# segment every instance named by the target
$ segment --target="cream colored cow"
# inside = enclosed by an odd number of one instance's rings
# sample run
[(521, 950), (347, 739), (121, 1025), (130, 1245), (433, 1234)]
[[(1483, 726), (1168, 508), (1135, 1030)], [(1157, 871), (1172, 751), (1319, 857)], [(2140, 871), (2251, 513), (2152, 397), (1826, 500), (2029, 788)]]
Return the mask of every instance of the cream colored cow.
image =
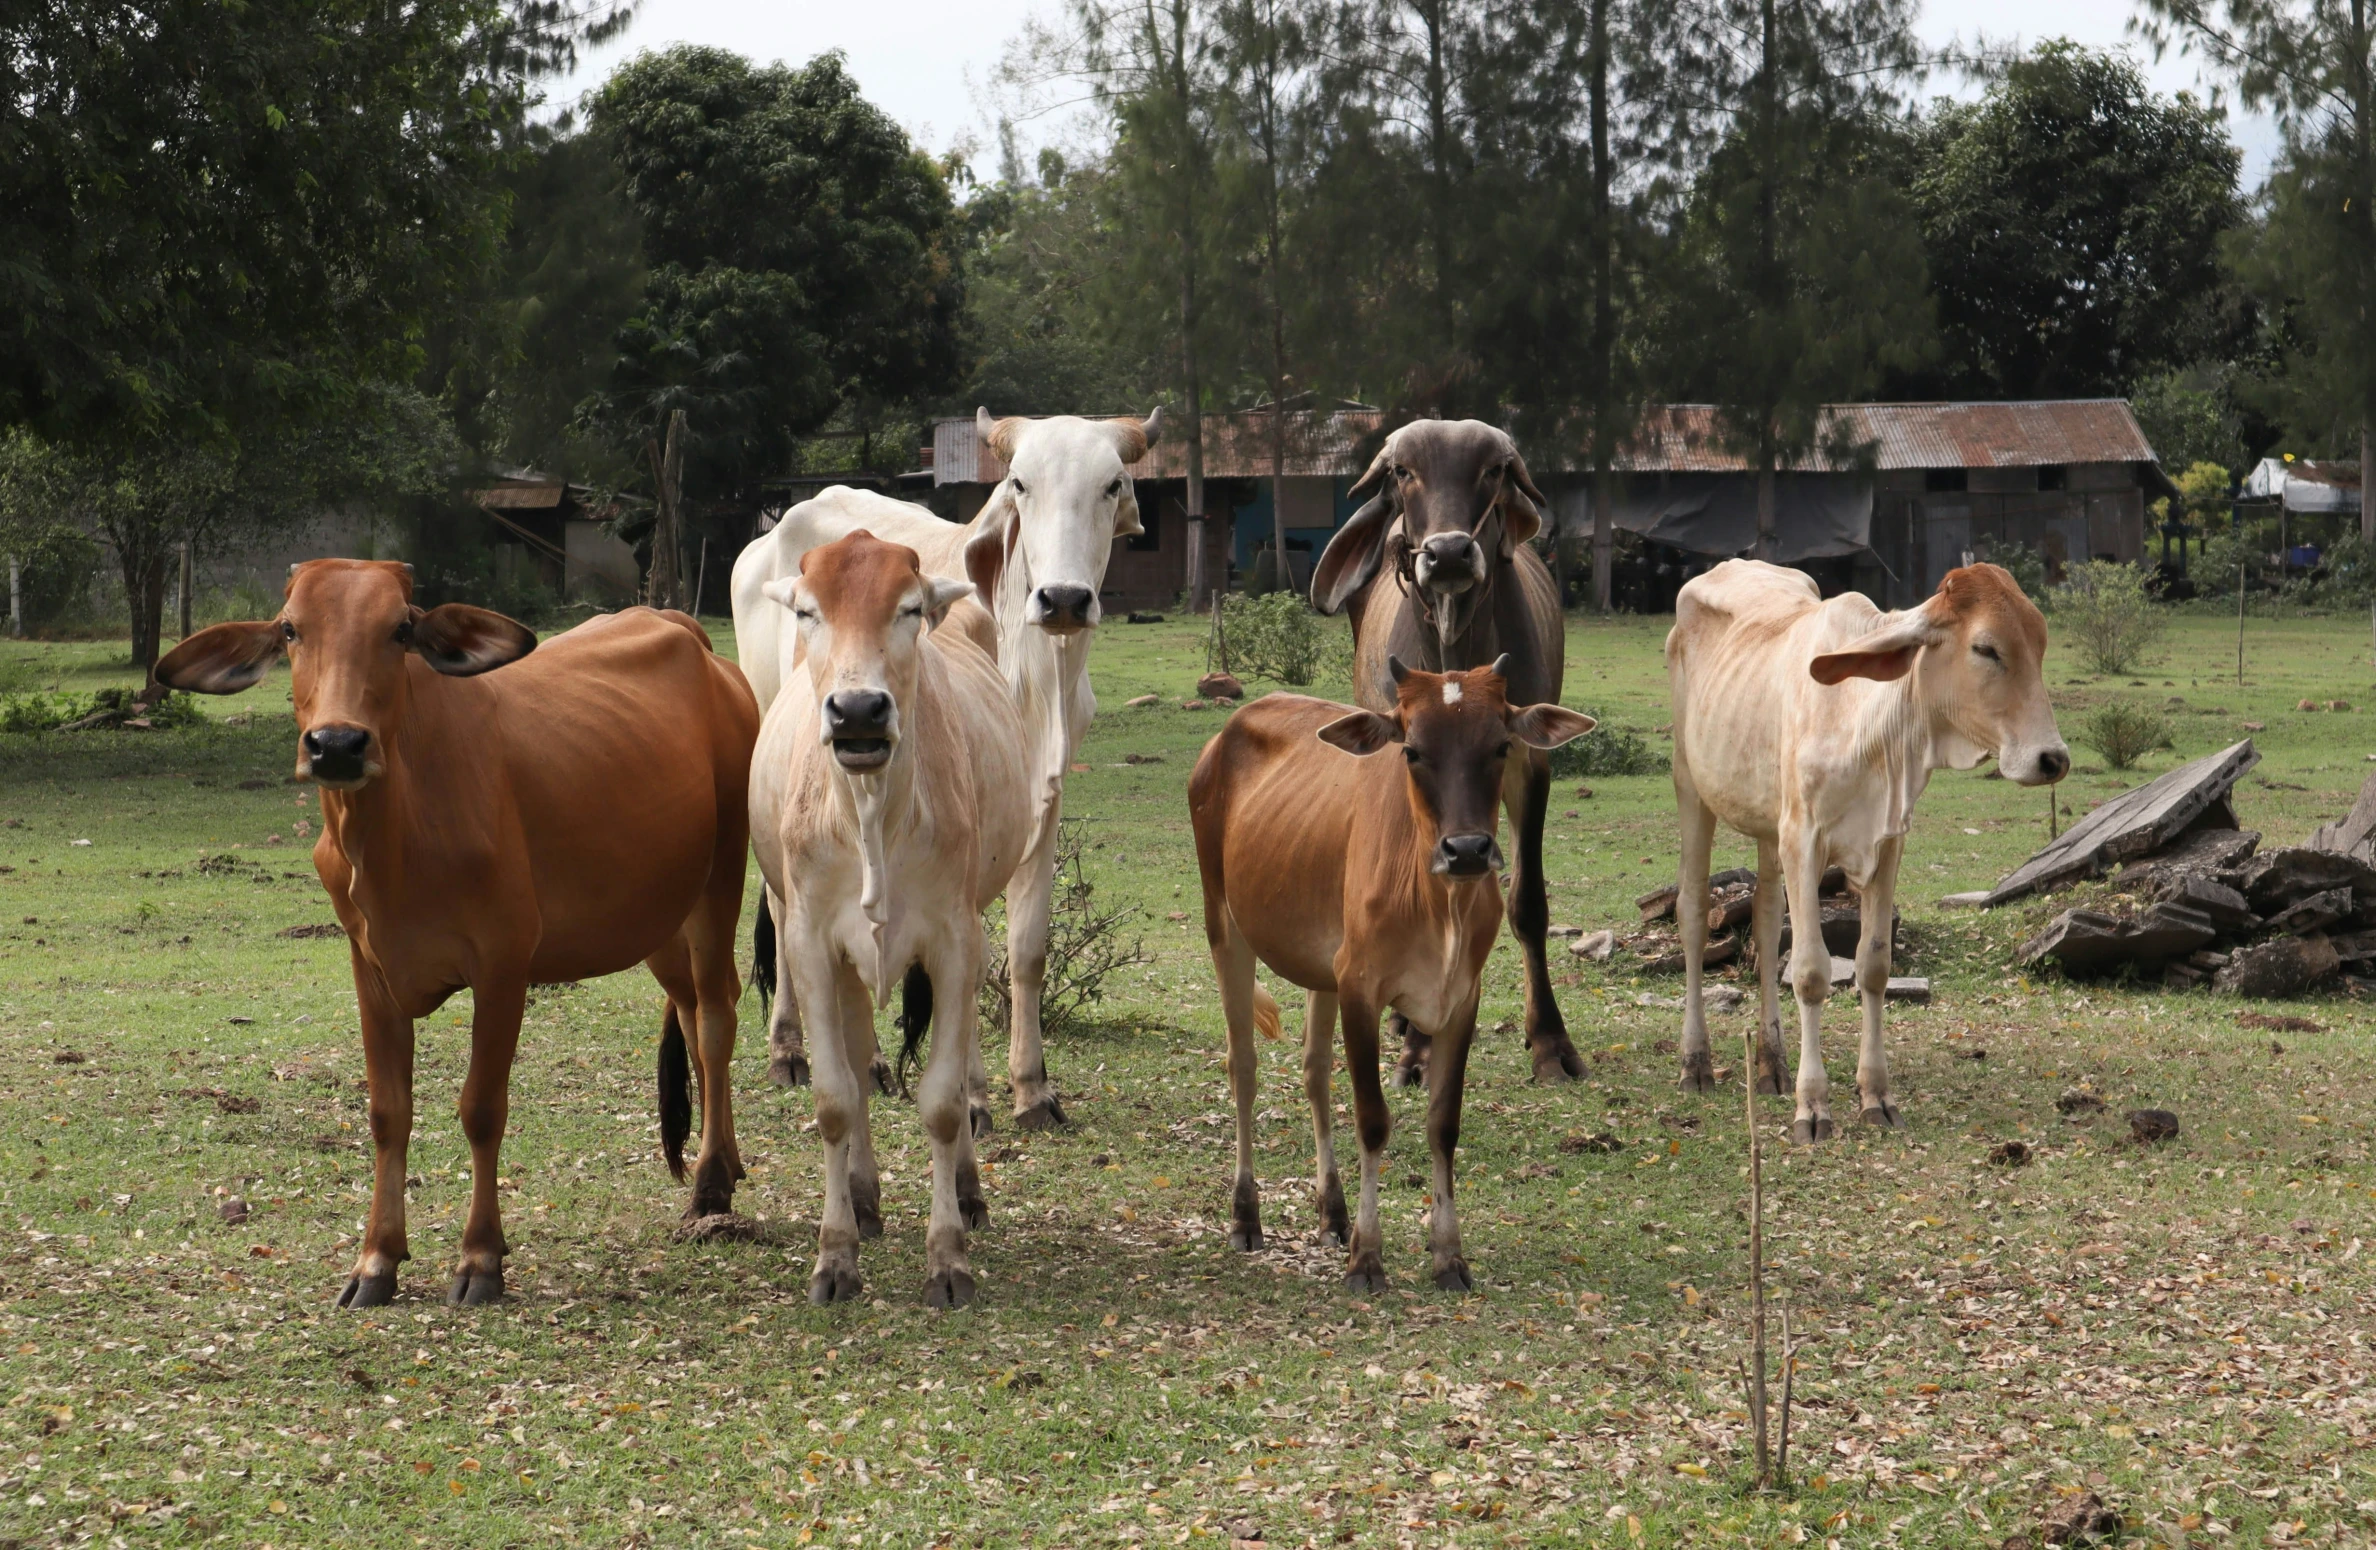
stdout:
[(1785, 891), (1794, 932), (1790, 977), (1798, 1002), (1802, 1038), (1793, 1138), (1809, 1142), (1833, 1134), (1820, 1042), (1820, 1011), (1830, 988), (1829, 954), (1820, 929), (1818, 883), (1827, 866), (1839, 865), (1860, 896), (1863, 928), (1854, 964), (1864, 1014), (1857, 1077), (1865, 1122), (1896, 1126), (1881, 1039), (1896, 875), (1913, 808), (1936, 768), (1970, 769), (1993, 754), (2004, 776), (2025, 787), (2059, 780), (2071, 766), (2042, 678), (2045, 620), (2004, 569), (1984, 563), (1948, 572), (1936, 594), (1916, 609), (1885, 614), (1857, 593), (1824, 601), (1806, 574), (1760, 562), (1732, 560), (1685, 584), (1665, 649), (1673, 697), (1674, 779), (1680, 813), (1682, 853), (1678, 902), (1686, 975), (1681, 1085), (1705, 1091), (1714, 1081), (1701, 995), (1710, 851), (1718, 821), (1756, 841), (1760, 867), (1751, 925), (1761, 983), (1757, 1092), (1783, 1091), (1776, 957)]
[(980, 913), (1006, 889), (1029, 845), (1035, 806), (1022, 719), (993, 661), (959, 630), (932, 628), (972, 585), (925, 574), (914, 550), (859, 532), (808, 552), (796, 577), (769, 582), (765, 595), (792, 618), (803, 648), (800, 671), (781, 686), (760, 731), (750, 782), (752, 838), (768, 888), (783, 905), (774, 950), (810, 1026), (809, 1052), (827, 1182), (811, 1301), (838, 1302), (858, 1295), (857, 1241), (881, 1233), (880, 1189), (867, 1117), (876, 1009), (902, 988), (908, 1061), (930, 1024), (931, 1044), (917, 1102), (933, 1154), (925, 1297), (935, 1307), (963, 1306), (975, 1294), (964, 1234), (986, 1220), (968, 1115), (969, 1072), (978, 1064), (976, 1004), (987, 953)]
[[(796, 576), (807, 552), (859, 529), (915, 550), (927, 576), (971, 581), (995, 621), (995, 655), (1022, 718), (1035, 798), (1033, 842), (1008, 902), (1012, 1010), (1009, 1070), (1014, 1118), (1026, 1130), (1061, 1123), (1064, 1116), (1045, 1066), (1040, 1020), (1063, 778), (1096, 708), (1086, 669), (1094, 628), (1101, 618), (1100, 591), (1115, 539), (1144, 531), (1128, 468), (1160, 433), (1160, 410), (1146, 419), (992, 418), (984, 409), (976, 422), (981, 440), (1010, 470), (970, 525), (949, 524), (918, 505), (838, 485), (791, 509), (779, 525), (744, 549), (734, 568), (732, 595), (741, 663), (763, 711), (796, 673), (801, 642), (764, 589)], [(779, 1001), (771, 1028), (771, 1077), (786, 1086), (804, 1079), (806, 1065), (796, 997)]]

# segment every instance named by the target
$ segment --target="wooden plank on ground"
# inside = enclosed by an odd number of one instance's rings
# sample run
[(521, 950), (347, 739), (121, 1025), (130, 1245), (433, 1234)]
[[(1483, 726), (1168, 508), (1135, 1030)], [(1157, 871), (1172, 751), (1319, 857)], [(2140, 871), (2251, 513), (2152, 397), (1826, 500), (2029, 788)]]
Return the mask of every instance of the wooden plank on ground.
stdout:
[(2260, 760), (2250, 738), (2193, 761), (2110, 801), (2081, 818), (2073, 827), (1999, 882), (1982, 903), (1991, 908), (2077, 877), (2098, 875), (2112, 864), (2149, 854), (2179, 835), (2228, 796), (2236, 782)]

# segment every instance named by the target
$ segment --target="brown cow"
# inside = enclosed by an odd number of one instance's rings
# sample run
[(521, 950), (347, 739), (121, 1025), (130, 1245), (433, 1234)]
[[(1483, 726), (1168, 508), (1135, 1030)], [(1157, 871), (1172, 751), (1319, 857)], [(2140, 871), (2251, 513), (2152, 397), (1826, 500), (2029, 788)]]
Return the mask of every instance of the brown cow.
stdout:
[[(1231, 1245), (1250, 1250), (1262, 1244), (1252, 1147), (1256, 959), (1307, 991), (1303, 1073), (1317, 1141), (1316, 1188), (1324, 1235), (1348, 1243), (1345, 1208), (1331, 1140), (1331, 1024), (1340, 1015), (1363, 1160), (1358, 1216), (1349, 1238), (1348, 1287), (1371, 1291), (1384, 1285), (1377, 1187), (1390, 1120), (1378, 1072), (1379, 1017), (1391, 1008), (1437, 1041), (1431, 1058), (1428, 1131), (1434, 1169), (1431, 1242), (1436, 1285), (1451, 1291), (1471, 1288), (1453, 1204), (1454, 1155), (1481, 971), (1502, 921), (1496, 815), (1509, 755), (1519, 746), (1548, 750), (1592, 729), (1591, 719), (1553, 704), (1510, 707), (1504, 663), (1440, 676), (1388, 661), (1397, 701), (1388, 715), (1299, 696), (1272, 694), (1238, 712), (1203, 751), (1188, 788), (1205, 901), (1205, 923), (1227, 1021), (1238, 1147)], [(1400, 760), (1368, 757), (1399, 745)]]
[(502, 1297), (505, 1244), (496, 1190), (510, 1074), (529, 985), (582, 980), (646, 963), (668, 995), (659, 1068), (664, 1149), (678, 1178), (688, 1123), (686, 1025), (694, 1027), (704, 1126), (688, 1217), (726, 1211), (743, 1170), (735, 1147), (728, 1081), (739, 987), (734, 961), (747, 829), (745, 791), (759, 717), (747, 684), (688, 616), (636, 608), (592, 620), (540, 647), (524, 625), (476, 607), (414, 607), (407, 565), (322, 559), (294, 567), (276, 620), (218, 625), (191, 636), (157, 666), (161, 683), (204, 693), (234, 693), (259, 681), (275, 658), (288, 654), (300, 743), (295, 774), (322, 787), (323, 830), (312, 857), (349, 941), (367, 1064), (376, 1179), (369, 1223), (341, 1307), (389, 1303), (407, 1247), (405, 1177), (412, 1118), (414, 1023), (466, 986), (474, 992), (471, 1061), (460, 1095), (460, 1123), (472, 1150), (473, 1196), (449, 1302), (479, 1305)]
[[(1436, 671), (1457, 671), (1505, 661), (1512, 695), (1525, 702), (1554, 702), (1561, 696), (1565, 625), (1550, 571), (1528, 545), (1541, 529), (1540, 493), (1509, 434), (1481, 422), (1423, 420), (1393, 431), (1353, 490), (1377, 492), (1332, 538), (1315, 570), (1310, 596), (1323, 614), (1350, 609), (1355, 639), (1354, 699), (1372, 711), (1392, 711), (1397, 695), (1385, 669), (1390, 656)], [(1534, 752), (1507, 762), (1504, 793), (1516, 850), (1509, 902), (1511, 928), (1521, 946), (1526, 971), (1525, 1034), (1535, 1080), (1556, 1084), (1584, 1071), (1554, 996), (1547, 960), (1548, 901), (1541, 853), (1551, 781), (1547, 756)], [(1428, 1057), (1427, 1038), (1405, 1026), (1397, 1081), (1416, 1086)]]

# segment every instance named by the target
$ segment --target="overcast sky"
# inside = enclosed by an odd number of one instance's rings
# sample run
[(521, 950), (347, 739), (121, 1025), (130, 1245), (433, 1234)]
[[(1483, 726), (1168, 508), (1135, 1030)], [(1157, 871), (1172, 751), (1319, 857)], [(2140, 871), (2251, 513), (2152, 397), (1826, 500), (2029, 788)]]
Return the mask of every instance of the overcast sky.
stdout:
[[(728, 48), (758, 59), (802, 62), (829, 49), (842, 49), (864, 93), (898, 120), (923, 147), (937, 153), (966, 138), (980, 146), (977, 164), (985, 176), (995, 173), (995, 132), (983, 96), (1006, 45), (1032, 14), (1056, 15), (1057, 0), (658, 0), (645, 0), (643, 13), (624, 40), (589, 56), (562, 96), (590, 88), (638, 51), (691, 42)], [(2134, 8), (2127, 0), (1929, 0), (1918, 30), (1934, 46), (1983, 34), (1995, 42), (2066, 36), (2094, 47), (2123, 47)], [(2165, 90), (2198, 89), (2195, 61), (2174, 56), (2154, 66), (2142, 45), (2132, 45), (2157, 86)], [(2237, 122), (2235, 135), (2247, 152), (2247, 183), (2256, 183), (2267, 165), (2272, 133), (2263, 121)], [(1934, 94), (1958, 89), (1943, 78), (1926, 89)]]

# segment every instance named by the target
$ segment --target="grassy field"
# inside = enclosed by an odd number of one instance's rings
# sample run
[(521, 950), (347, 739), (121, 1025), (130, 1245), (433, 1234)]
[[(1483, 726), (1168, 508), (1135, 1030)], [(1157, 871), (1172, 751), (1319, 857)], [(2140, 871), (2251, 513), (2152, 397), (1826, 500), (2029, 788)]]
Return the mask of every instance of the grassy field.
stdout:
[[(332, 919), (304, 852), (313, 817), (278, 674), (188, 732), (0, 736), (0, 1545), (1170, 1545), (1996, 1545), (2084, 1486), (2124, 1513), (2127, 1544), (2376, 1543), (2371, 1015), (2342, 998), (2275, 1008), (2316, 1025), (2272, 1034), (2211, 995), (2021, 976), (2010, 947), (2068, 898), (1982, 917), (1933, 907), (2000, 874), (2044, 840), (2046, 797), (1973, 772), (1934, 781), (1907, 851), (1907, 971), (1934, 977), (1934, 1004), (1892, 1010), (1891, 1063), (1906, 1130), (1788, 1149), (1789, 1099), (1764, 1099), (1774, 1281), (1803, 1338), (1792, 1489), (1759, 1497), (1744, 1488), (1742, 1100), (1674, 1089), (1675, 980), (1559, 956), (1563, 1005), (1591, 1074), (1558, 1090), (1526, 1082), (1514, 948), (1495, 953), (1461, 1159), (1471, 1297), (1427, 1289), (1420, 1096), (1395, 1094), (1385, 1295), (1348, 1298), (1335, 1252), (1310, 1247), (1309, 1140), (1289, 1043), (1266, 1047), (1260, 1157), (1272, 1247), (1249, 1257), (1226, 1248), (1230, 1145), (1219, 1016), (1200, 939), (1183, 783), (1219, 712), (1179, 709), (1203, 663), (1195, 629), (1113, 624), (1095, 647), (1101, 713), (1069, 791), (1100, 900), (1133, 904), (1148, 960), (1049, 1055), (1072, 1125), (984, 1145), (992, 1226), (973, 1241), (981, 1302), (954, 1316), (920, 1306), (926, 1148), (912, 1112), (876, 1106), (888, 1234), (863, 1253), (869, 1301), (822, 1311), (804, 1301), (820, 1181), (805, 1092), (771, 1091), (750, 1003), (737, 1084), (755, 1242), (679, 1243), (680, 1192), (658, 1162), (651, 1076), (659, 999), (643, 973), (537, 993), (522, 1046), (504, 1174), (512, 1300), (465, 1312), (440, 1303), (466, 1205), (467, 1156), (453, 1117), (467, 998), (422, 1025), (413, 1248), (398, 1303), (362, 1316), (336, 1313), (370, 1178), (359, 1048), (343, 942), (291, 933)], [(2237, 794), (2245, 824), (2283, 842), (2344, 811), (2376, 752), (2376, 683), (2364, 621), (2255, 621), (2247, 684), (2234, 682), (2232, 624), (2182, 619), (2155, 670), (2114, 682), (2049, 662), (2066, 730), (2108, 696), (2168, 706), (2176, 747), (2121, 775), (2086, 754), (2060, 795), (2072, 812), (2260, 724), (2264, 762)], [(1554, 920), (1619, 925), (1676, 859), (1664, 776), (1562, 782), (1551, 809)], [(1660, 620), (1574, 621), (1567, 700), (1661, 742)], [(117, 647), (4, 644), (0, 689), (128, 683)], [(2181, 1115), (2181, 1139), (2149, 1151), (2127, 1144), (2118, 1112), (2150, 1103)], [(2052, 1099), (2084, 1077), (2111, 1097), (2112, 1118), (2066, 1122)], [(1852, 1078), (1854, 1011), (1833, 1007), (1832, 1080)], [(1990, 1168), (1989, 1147), (2020, 1136), (2038, 1152), (2026, 1170)], [(1745, 1013), (1716, 1018), (1719, 1060), (1736, 1066)], [(1572, 1154), (1562, 1139), (1607, 1130), (1623, 1151)]]

